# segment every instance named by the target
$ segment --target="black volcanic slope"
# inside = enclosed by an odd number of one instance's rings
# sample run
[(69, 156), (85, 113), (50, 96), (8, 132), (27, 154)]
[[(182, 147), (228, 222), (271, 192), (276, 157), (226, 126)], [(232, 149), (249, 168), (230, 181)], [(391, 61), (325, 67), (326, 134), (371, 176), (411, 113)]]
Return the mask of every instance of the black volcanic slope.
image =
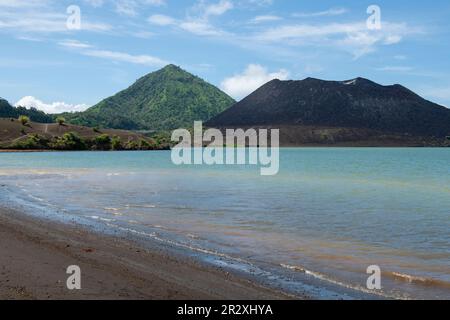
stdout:
[(289, 125), (363, 128), (395, 133), (407, 133), (412, 135), (442, 137), (450, 135), (450, 110), (426, 100), (401, 85), (383, 86), (366, 79), (360, 78), (347, 81), (328, 81), (309, 78), (301, 81), (286, 81), (274, 80), (267, 83), (247, 97), (208, 122), (207, 127), (242, 127), (272, 125)]

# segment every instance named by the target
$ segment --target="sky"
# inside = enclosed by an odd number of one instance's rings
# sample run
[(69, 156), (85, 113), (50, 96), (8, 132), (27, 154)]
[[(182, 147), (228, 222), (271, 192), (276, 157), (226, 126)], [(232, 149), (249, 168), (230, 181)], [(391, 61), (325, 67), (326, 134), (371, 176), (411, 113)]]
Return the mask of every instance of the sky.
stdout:
[(238, 0), (0, 0), (0, 96), (13, 104), (39, 108), (47, 112), (81, 111), (133, 84), (138, 78), (172, 63), (210, 82), (238, 100), (274, 78), (299, 80), (309, 77), (331, 80), (347, 80), (359, 77), (364, 77), (385, 85), (400, 83), (433, 102), (450, 107), (450, 0), (424, 1), (408, 0), (384, 1)]

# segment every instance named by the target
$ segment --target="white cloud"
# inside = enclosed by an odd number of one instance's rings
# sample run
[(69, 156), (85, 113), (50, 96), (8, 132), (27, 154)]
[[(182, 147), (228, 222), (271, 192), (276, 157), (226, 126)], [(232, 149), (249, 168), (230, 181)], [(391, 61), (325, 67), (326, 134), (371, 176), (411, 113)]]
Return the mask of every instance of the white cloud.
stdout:
[[(28, 6), (13, 6), (13, 3), (10, 4), (9, 10), (0, 10), (0, 31), (3, 29), (16, 32), (20, 34), (23, 33), (67, 33), (71, 31), (67, 28), (67, 20), (68, 16), (64, 12), (54, 11), (46, 7), (44, 8), (36, 8), (31, 4)], [(95, 32), (105, 32), (113, 29), (111, 25), (103, 23), (92, 22), (82, 16), (81, 30)], [(0, 9), (2, 4), (0, 2)]]
[(344, 8), (332, 8), (324, 11), (305, 13), (295, 13), (291, 16), (302, 18), (315, 17), (332, 16), (336, 16), (344, 14), (348, 12), (348, 10)]
[(47, 113), (57, 113), (68, 112), (83, 111), (90, 107), (85, 104), (79, 104), (75, 105), (62, 102), (45, 103), (38, 99), (32, 96), (26, 96), (19, 100), (14, 106), (20, 106), (28, 108), (35, 108), (43, 111)]
[(153, 24), (161, 26), (165, 26), (172, 25), (177, 23), (175, 19), (169, 16), (158, 14), (154, 14), (156, 15), (153, 15), (148, 18), (148, 22), (152, 23)]
[[(18, 36), (35, 34), (40, 33), (44, 34), (59, 33), (74, 33), (67, 28), (67, 20), (69, 16), (63, 7), (55, 0), (0, 0), (0, 32), (4, 31), (9, 33), (13, 32)], [(144, 6), (162, 6), (166, 4), (166, 0), (84, 0), (80, 2), (81, 10), (81, 31), (104, 33), (115, 31), (116, 33), (130, 33), (125, 31), (119, 26), (115, 27), (115, 24), (104, 23), (99, 21), (94, 21), (88, 17), (83, 8), (90, 6), (94, 8), (102, 8), (110, 4), (116, 12), (120, 14), (132, 17), (138, 15)]]
[(424, 32), (419, 28), (414, 28), (402, 23), (392, 23), (384, 21), (382, 30), (368, 30), (365, 22), (347, 23), (313, 24), (299, 24), (283, 25), (267, 29), (249, 38), (264, 43), (274, 43), (292, 46), (331, 46), (352, 53), (354, 58), (358, 58), (368, 53), (375, 51), (377, 46), (382, 45), (392, 45), (401, 41), (404, 36), (415, 34), (419, 34)]
[(274, 27), (262, 32), (257, 38), (264, 41), (280, 41), (304, 38), (308, 38), (322, 36), (327, 36), (339, 34), (346, 34), (356, 32), (366, 28), (365, 24), (341, 24), (336, 23), (332, 24), (322, 24), (318, 25), (304, 24), (286, 25)]
[(84, 55), (94, 57), (107, 59), (112, 61), (133, 63), (134, 64), (139, 64), (143, 65), (160, 67), (169, 64), (169, 62), (153, 56), (147, 55), (133, 55), (128, 53), (112, 51), (104, 50), (88, 50), (80, 52)]
[(253, 6), (269, 6), (273, 4), (273, 0), (247, 0), (248, 3)]
[(407, 58), (407, 56), (403, 55), (396, 55), (395, 54), (394, 59), (399, 60), (406, 60)]
[(91, 48), (93, 47), (89, 44), (81, 42), (77, 40), (72, 40), (68, 39), (70, 40), (66, 40), (59, 42), (59, 46), (60, 45), (67, 48), (75, 48), (82, 49)]
[(145, 3), (153, 6), (161, 6), (166, 5), (166, 1), (164, 0), (144, 0)]
[(34, 42), (42, 42), (43, 40), (37, 37), (35, 37), (23, 35), (24, 36), (18, 36), (17, 39), (20, 40)]
[(93, 7), (96, 8), (102, 7), (104, 3), (104, 0), (84, 0), (84, 2)]
[(216, 28), (210, 24), (207, 20), (201, 19), (196, 19), (178, 20), (169, 16), (157, 14), (158, 15), (153, 15), (148, 18), (148, 22), (155, 25), (162, 26), (173, 26), (193, 34), (203, 36), (216, 36), (226, 34), (221, 30)]
[(221, 84), (221, 89), (228, 94), (236, 99), (240, 99), (243, 98), (257, 89), (261, 86), (270, 81), (274, 79), (285, 80), (289, 78), (289, 73), (287, 70), (281, 69), (279, 71), (271, 73), (264, 67), (260, 65), (256, 64), (251, 64), (240, 74), (236, 74), (231, 77), (225, 79)]
[(228, 0), (221, 0), (220, 2), (212, 4), (206, 5), (204, 6), (203, 10), (203, 14), (205, 17), (214, 16), (219, 16), (224, 14), (230, 10), (233, 9), (234, 6), (232, 2)]
[[(214, 3), (204, 0), (198, 0), (196, 5), (190, 9), (185, 17), (180, 19), (160, 14), (156, 14), (148, 18), (148, 22), (155, 25), (173, 27), (200, 36), (213, 36), (221, 41), (244, 48), (255, 50), (255, 49), (269, 51), (278, 56), (298, 56), (298, 49), (302, 47), (309, 48), (321, 47), (322, 49), (348, 52), (355, 59), (376, 51), (379, 47), (399, 44), (404, 38), (425, 33), (422, 28), (409, 25), (405, 23), (395, 23), (383, 20), (382, 30), (369, 30), (364, 19), (355, 22), (303, 23), (288, 23), (281, 16), (273, 15), (260, 15), (255, 17), (247, 22), (259, 26), (251, 29), (250, 33), (244, 29), (234, 32), (214, 24), (213, 17), (222, 15), (237, 6), (241, 9), (245, 3), (253, 7), (258, 4), (268, 4), (272, 1), (244, 0), (233, 2), (229, 0), (223, 0)], [(334, 8), (324, 11), (308, 13), (298, 13), (293, 15), (307, 17), (339, 16), (349, 11), (344, 8)], [(268, 27), (262, 23), (271, 22)], [(273, 23), (278, 21), (285, 21), (284, 23)]]
[(178, 26), (182, 29), (191, 33), (202, 36), (218, 36), (224, 33), (222, 31), (218, 29), (217, 29), (210, 24), (206, 22), (201, 21), (197, 21), (193, 20), (195, 21), (187, 21), (181, 22)]
[(396, 44), (402, 41), (402, 36), (397, 34), (398, 35), (387, 35), (383, 41), (383, 43), (387, 45)]
[(138, 32), (133, 32), (129, 34), (132, 36), (138, 38), (145, 39), (149, 39), (155, 36), (155, 33), (147, 31), (136, 31)]
[[(116, 12), (122, 15), (132, 16), (136, 16), (140, 7), (148, 5), (151, 6), (161, 6), (166, 5), (166, 0), (110, 0), (109, 2), (113, 4)], [(103, 6), (109, 0), (82, 0), (87, 4), (95, 8), (99, 8)]]
[(198, 0), (192, 7), (187, 10), (187, 16), (191, 19), (201, 19), (206, 20), (214, 16), (220, 16), (224, 14), (234, 8), (233, 2), (229, 0), (222, 0), (213, 3), (209, 1), (203, 0)]
[(5, 8), (14, 8), (35, 7), (40, 7), (45, 6), (48, 4), (48, 0), (26, 0), (28, 1), (20, 0), (0, 0), (0, 7)]
[(129, 63), (160, 67), (169, 64), (169, 62), (154, 56), (148, 55), (135, 55), (123, 52), (114, 51), (97, 49), (92, 45), (74, 40), (66, 40), (59, 42), (59, 45), (65, 48), (77, 51), (79, 53), (86, 56), (106, 59), (115, 62), (127, 62)]
[(282, 20), (282, 18), (278, 16), (272, 15), (260, 15), (262, 16), (257, 16), (253, 18), (250, 22), (250, 23), (257, 24), (267, 22), (277, 21)]
[(115, 10), (118, 14), (127, 16), (132, 17), (138, 16), (139, 12), (142, 8), (142, 7), (149, 6), (161, 6), (166, 5), (166, 4), (165, 0), (115, 0)]
[(217, 17), (222, 15), (234, 8), (233, 2), (229, 0), (221, 0), (215, 3), (211, 3), (201, 0), (199, 0), (193, 7), (188, 10), (188, 13), (184, 19), (177, 19), (166, 15), (158, 14), (153, 15), (148, 18), (147, 21), (152, 24), (162, 26), (172, 26), (196, 35), (205, 36), (218, 36), (227, 34), (227, 33), (213, 26), (210, 21), (212, 17)]
[(115, 3), (115, 11), (120, 14), (123, 15), (130, 16), (132, 17), (137, 15), (137, 11), (138, 4), (136, 1), (132, 0), (116, 0)]
[(414, 68), (407, 66), (384, 66), (386, 67), (377, 68), (378, 71), (393, 72), (409, 72), (414, 70)]

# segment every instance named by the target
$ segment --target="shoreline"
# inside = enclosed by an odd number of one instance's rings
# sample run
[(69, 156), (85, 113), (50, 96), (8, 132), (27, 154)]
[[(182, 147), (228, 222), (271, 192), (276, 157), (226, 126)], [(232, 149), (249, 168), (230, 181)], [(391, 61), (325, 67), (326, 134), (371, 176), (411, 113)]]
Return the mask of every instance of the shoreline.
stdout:
[[(174, 300), (213, 300), (217, 299), (232, 300), (282, 300), (298, 298), (283, 292), (260, 285), (253, 281), (211, 266), (207, 266), (191, 258), (179, 256), (156, 246), (145, 248), (132, 240), (96, 233), (75, 224), (68, 225), (32, 217), (14, 210), (0, 207), (0, 257), (0, 299), (36, 300), (69, 299), (96, 300), (101, 299), (123, 300), (132, 299), (142, 300), (146, 299), (155, 300), (169, 299)], [(81, 269), (81, 290), (69, 291), (66, 286), (66, 281), (69, 276), (66, 272), (67, 266), (78, 265)]]
[[(280, 146), (281, 149), (325, 149), (329, 148), (342, 149), (350, 149), (354, 148), (359, 149), (440, 149), (444, 149), (450, 148), (450, 145), (432, 146), (419, 146), (397, 145), (351, 145), (343, 144), (331, 145), (309, 144), (304, 145), (290, 145)], [(140, 150), (66, 150), (44, 149), (0, 149), (0, 154), (3, 153), (58, 153), (62, 152), (66, 153), (83, 152), (103, 152), (107, 153), (126, 152), (154, 152), (171, 151), (171, 149)]]

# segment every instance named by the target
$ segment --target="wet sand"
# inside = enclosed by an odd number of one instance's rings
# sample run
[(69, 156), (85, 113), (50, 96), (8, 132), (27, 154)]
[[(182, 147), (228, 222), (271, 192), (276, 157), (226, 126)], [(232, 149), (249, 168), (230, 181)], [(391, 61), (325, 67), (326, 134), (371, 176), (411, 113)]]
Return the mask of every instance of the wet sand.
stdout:
[[(291, 299), (292, 297), (216, 268), (203, 265), (193, 259), (172, 254), (160, 248), (143, 248), (132, 241), (116, 237), (97, 234), (75, 225), (66, 225), (35, 219), (15, 211), (0, 208), (0, 299), (158, 299)], [(78, 265), (81, 269), (81, 290), (69, 291), (66, 286), (67, 277), (66, 270), (69, 265)]]

